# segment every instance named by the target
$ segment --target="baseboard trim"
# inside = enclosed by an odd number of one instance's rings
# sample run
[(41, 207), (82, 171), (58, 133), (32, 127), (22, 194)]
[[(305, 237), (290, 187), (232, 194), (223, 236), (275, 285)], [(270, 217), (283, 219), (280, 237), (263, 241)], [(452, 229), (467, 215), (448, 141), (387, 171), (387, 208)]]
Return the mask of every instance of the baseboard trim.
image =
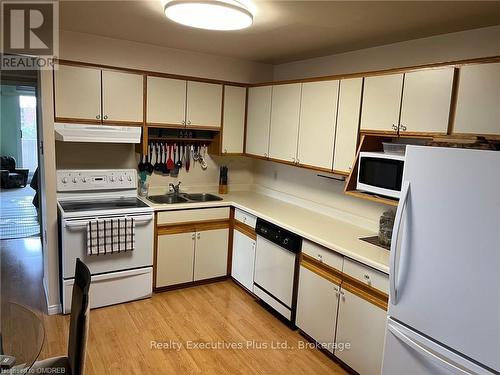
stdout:
[(52, 315), (61, 314), (62, 312), (62, 305), (60, 304), (56, 304), (50, 305), (48, 299), (48, 292), (47, 281), (45, 277), (43, 277), (43, 287), (45, 296), (47, 311), (47, 315)]

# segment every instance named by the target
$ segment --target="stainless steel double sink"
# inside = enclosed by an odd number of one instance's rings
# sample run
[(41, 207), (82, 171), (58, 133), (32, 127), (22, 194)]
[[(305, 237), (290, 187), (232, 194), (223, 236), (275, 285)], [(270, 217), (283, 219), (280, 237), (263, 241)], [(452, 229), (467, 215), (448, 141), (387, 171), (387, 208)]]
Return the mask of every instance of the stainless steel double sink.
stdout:
[(153, 202), (159, 204), (165, 204), (188, 203), (197, 203), (202, 202), (219, 201), (224, 199), (213, 194), (207, 193), (191, 193), (193, 194), (185, 193), (167, 193), (169, 194), (149, 196), (148, 199)]

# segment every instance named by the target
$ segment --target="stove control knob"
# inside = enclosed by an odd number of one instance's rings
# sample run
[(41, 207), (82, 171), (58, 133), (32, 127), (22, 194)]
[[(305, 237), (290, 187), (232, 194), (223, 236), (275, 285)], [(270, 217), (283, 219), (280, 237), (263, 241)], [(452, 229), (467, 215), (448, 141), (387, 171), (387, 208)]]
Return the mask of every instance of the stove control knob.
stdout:
[(87, 177), (83, 177), (82, 180), (82, 182), (86, 183), (88, 181)]
[(128, 181), (132, 181), (132, 177), (130, 175), (127, 177)]
[(286, 237), (283, 241), (283, 244), (286, 245), (289, 243), (289, 239), (287, 238)]
[(62, 183), (65, 184), (68, 182), (68, 179), (65, 177), (62, 178)]
[(78, 180), (75, 176), (72, 181), (74, 182), (72, 183), (77, 183), (78, 181)]
[(122, 176), (120, 176), (119, 181), (122, 182), (124, 181), (124, 177)]
[(115, 181), (115, 177), (113, 176), (111, 176), (110, 179), (111, 182), (114, 182)]

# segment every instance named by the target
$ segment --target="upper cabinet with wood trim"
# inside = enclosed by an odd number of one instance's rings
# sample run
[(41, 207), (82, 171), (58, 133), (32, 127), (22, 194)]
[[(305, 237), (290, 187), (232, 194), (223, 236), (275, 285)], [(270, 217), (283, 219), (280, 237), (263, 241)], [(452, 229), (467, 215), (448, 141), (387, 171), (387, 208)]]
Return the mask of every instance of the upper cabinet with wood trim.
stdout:
[(137, 125), (143, 124), (143, 75), (116, 71), (78, 66), (73, 66), (61, 64), (54, 70), (55, 92), (55, 122), (64, 122), (105, 124), (122, 123)]
[(189, 81), (187, 83), (186, 121), (186, 126), (205, 127), (215, 127), (219, 128), (221, 126), (222, 110), (222, 85), (220, 84)]
[(55, 113), (56, 121), (78, 120), (82, 120), (82, 122), (101, 123), (101, 70), (94, 68), (88, 68), (65, 65), (58, 65), (54, 71)]
[(471, 65), (460, 67), (460, 74), (458, 94), (455, 121), (453, 129), (453, 133), (460, 134), (472, 134), (500, 136), (500, 63), (492, 63), (488, 64)]
[(300, 109), (300, 126), (298, 138), (297, 157), (297, 162), (301, 164), (331, 170), (332, 165), (335, 135), (339, 81), (323, 81), (319, 82), (304, 83), (302, 86)]
[(270, 136), (269, 143), (269, 157), (275, 159), (296, 163), (297, 146), (299, 123), (301, 92), (301, 83), (297, 84), (293, 84), (277, 85), (273, 87), (272, 95), (271, 116)]
[(242, 87), (225, 85), (224, 90), (223, 119), (222, 142), (222, 147), (221, 152), (224, 154), (239, 154), (243, 153), (244, 149), (245, 113), (246, 107), (246, 88)]
[(405, 74), (403, 94), (401, 109), (400, 129), (400, 133), (435, 133), (446, 134), (448, 127), (454, 72), (453, 68), (439, 69), (416, 71)]
[(271, 105), (273, 86), (263, 86), (259, 87), (253, 87), (248, 89), (248, 100), (246, 138), (245, 152), (248, 154), (258, 156), (267, 157), (269, 152), (269, 136), (271, 116)]
[(401, 100), (401, 96), (403, 84), (403, 74), (392, 74), (390, 75), (385, 75), (369, 77), (365, 78), (362, 108), (361, 123), (361, 130), (390, 132), (396, 129), (399, 122), (399, 117)]
[(141, 75), (121, 72), (102, 70), (102, 94), (103, 116), (103, 122), (130, 122), (142, 124), (143, 120), (143, 76)]
[(172, 79), (160, 77), (147, 76), (147, 97), (146, 120), (148, 124), (177, 125), (183, 126), (185, 124), (186, 98), (186, 90), (187, 82), (184, 80)]
[(355, 158), (358, 137), (359, 121), (363, 80), (362, 78), (355, 78), (342, 80), (340, 84), (335, 142), (333, 164), (333, 171), (348, 174), (352, 169)]

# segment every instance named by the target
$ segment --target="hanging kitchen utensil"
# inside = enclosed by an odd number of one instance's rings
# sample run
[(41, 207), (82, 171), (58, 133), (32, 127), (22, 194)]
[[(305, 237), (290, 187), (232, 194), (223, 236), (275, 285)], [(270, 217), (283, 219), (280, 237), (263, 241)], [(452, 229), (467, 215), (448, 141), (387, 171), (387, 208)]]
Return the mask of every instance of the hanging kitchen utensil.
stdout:
[(175, 167), (174, 162), (172, 158), (172, 150), (173, 146), (171, 143), (169, 146), (168, 144), (169, 153), (167, 163), (167, 169), (169, 170), (171, 170)]
[(157, 143), (155, 144), (156, 158), (154, 166), (154, 170), (158, 172), (161, 172), (161, 162), (160, 145)]
[(206, 147), (204, 144), (202, 147), (202, 153), (199, 157), (200, 163), (202, 170), (206, 170), (208, 166), (208, 165), (205, 159), (206, 157)]
[[(171, 170), (170, 168), (170, 176), (173, 177), (177, 177), (179, 172), (178, 162), (175, 160), (178, 160), (177, 157), (178, 154), (180, 154), (180, 152), (179, 148), (177, 144), (174, 144), (174, 156), (173, 160), (174, 162), (174, 166)], [(180, 155), (179, 156), (180, 158)]]
[(182, 167), (181, 156), (181, 151), (182, 147), (181, 145), (177, 145), (178, 153), (178, 159), (176, 165), (177, 169), (180, 169)]
[(190, 167), (191, 151), (191, 146), (189, 145), (187, 145), (186, 163), (185, 168), (186, 168), (186, 172), (189, 172)]
[(169, 171), (167, 165), (167, 146), (164, 142), (162, 145), (162, 173), (166, 174), (170, 172)]
[(141, 172), (145, 171), (145, 165), (146, 167), (145, 159), (145, 155), (141, 153), (140, 160), (140, 161), (138, 165), (138, 171)]
[(148, 159), (145, 169), (150, 175), (153, 172), (154, 168), (151, 162), (152, 160), (152, 145), (151, 142), (148, 146)]
[(183, 169), (185, 167), (186, 153), (186, 146), (184, 143), (182, 147), (183, 149), (181, 163)]

